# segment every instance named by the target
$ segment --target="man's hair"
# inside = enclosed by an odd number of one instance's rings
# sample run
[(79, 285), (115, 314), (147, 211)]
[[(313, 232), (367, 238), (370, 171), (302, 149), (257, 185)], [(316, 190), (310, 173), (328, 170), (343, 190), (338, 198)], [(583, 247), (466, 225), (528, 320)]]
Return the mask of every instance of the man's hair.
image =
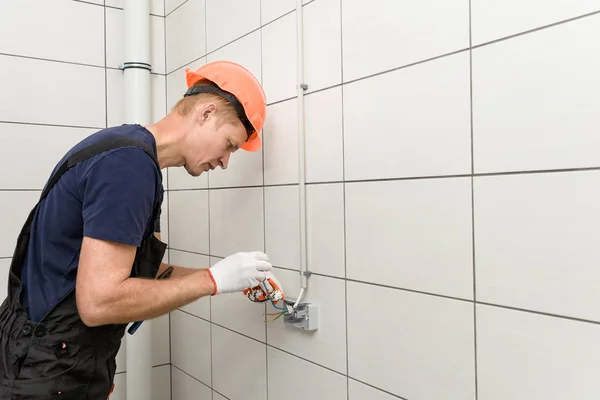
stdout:
[[(217, 127), (229, 123), (239, 122), (239, 119), (235, 110), (231, 104), (224, 98), (214, 93), (200, 93), (182, 98), (173, 106), (172, 111), (176, 112), (184, 116), (189, 114), (198, 103), (214, 103), (217, 107)], [(204, 79), (194, 83), (193, 86), (206, 86), (213, 85), (211, 81)]]

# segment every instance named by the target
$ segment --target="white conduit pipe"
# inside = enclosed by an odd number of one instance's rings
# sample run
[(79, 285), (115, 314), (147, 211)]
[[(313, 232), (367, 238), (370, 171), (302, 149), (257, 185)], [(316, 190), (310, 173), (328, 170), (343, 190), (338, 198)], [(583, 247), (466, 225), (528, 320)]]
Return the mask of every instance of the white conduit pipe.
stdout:
[[(149, 0), (125, 0), (124, 4), (125, 22), (125, 62), (120, 66), (124, 70), (125, 90), (125, 122), (130, 123), (138, 123), (142, 125), (151, 123), (151, 90), (150, 73), (151, 69), (150, 58), (150, 19)], [(126, 400), (147, 400), (152, 398), (152, 333), (151, 326), (153, 321), (145, 321), (133, 335), (126, 334)]]
[(308, 88), (304, 81), (303, 21), (303, 0), (297, 0), (296, 12), (297, 20), (297, 96), (298, 139), (299, 151), (298, 155), (299, 165), (299, 199), (300, 233), (300, 257), (301, 263), (300, 267), (301, 281), (301, 289), (293, 308), (295, 309), (300, 302), (308, 285), (307, 256), (306, 207), (305, 148), (305, 123), (304, 100), (304, 91)]

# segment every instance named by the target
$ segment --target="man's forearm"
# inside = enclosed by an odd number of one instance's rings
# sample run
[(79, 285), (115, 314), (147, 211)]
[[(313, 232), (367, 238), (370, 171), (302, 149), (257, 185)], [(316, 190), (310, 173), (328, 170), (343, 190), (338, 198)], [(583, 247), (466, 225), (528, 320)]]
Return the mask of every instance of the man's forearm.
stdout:
[(111, 324), (122, 324), (140, 320), (148, 320), (165, 314), (205, 296), (212, 294), (214, 289), (212, 280), (207, 270), (187, 268), (182, 270), (186, 274), (173, 275), (168, 279), (163, 280), (132, 278), (126, 279), (119, 284), (109, 293), (104, 294), (96, 305), (96, 309), (92, 316), (87, 316), (86, 324), (93, 326)]

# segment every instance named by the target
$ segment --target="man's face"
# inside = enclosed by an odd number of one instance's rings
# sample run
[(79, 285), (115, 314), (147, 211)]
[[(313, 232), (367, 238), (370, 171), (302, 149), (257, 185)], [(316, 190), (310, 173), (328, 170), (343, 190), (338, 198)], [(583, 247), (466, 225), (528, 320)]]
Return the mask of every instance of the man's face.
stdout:
[(210, 109), (207, 111), (203, 111), (188, 139), (184, 144), (187, 148), (183, 149), (185, 156), (185, 168), (190, 175), (197, 176), (208, 170), (213, 170), (218, 167), (225, 169), (227, 168), (230, 156), (234, 152), (246, 141), (247, 137), (246, 131), (242, 123), (238, 119), (233, 123), (218, 124), (217, 120), (219, 117), (215, 115), (214, 110)]

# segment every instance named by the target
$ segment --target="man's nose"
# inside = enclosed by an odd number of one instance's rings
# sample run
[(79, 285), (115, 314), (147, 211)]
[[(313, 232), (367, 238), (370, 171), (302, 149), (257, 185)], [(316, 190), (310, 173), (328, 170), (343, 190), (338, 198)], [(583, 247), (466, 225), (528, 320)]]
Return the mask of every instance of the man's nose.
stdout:
[(221, 168), (223, 169), (227, 169), (228, 164), (230, 156), (230, 153), (225, 154), (220, 160)]

